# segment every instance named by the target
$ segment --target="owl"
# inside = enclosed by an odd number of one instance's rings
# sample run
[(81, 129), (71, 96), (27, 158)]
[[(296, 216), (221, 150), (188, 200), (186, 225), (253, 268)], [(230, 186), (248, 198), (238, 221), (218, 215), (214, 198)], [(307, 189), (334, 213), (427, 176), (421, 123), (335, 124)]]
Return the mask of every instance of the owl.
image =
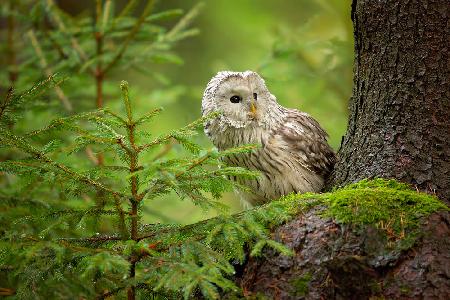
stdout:
[(263, 79), (255, 72), (249, 71), (241, 72), (221, 71), (210, 80), (204, 92), (202, 102), (202, 112), (204, 116), (216, 111), (221, 111), (219, 117), (206, 122), (205, 129), (206, 134), (219, 151), (247, 144), (257, 144), (261, 146), (249, 153), (235, 155), (224, 158), (227, 165), (243, 167), (252, 170), (259, 171), (261, 175), (255, 179), (235, 177), (230, 178), (240, 184), (249, 187), (250, 192), (243, 193), (246, 201), (252, 205), (262, 204), (290, 193), (318, 192), (323, 188), (324, 183), (334, 164), (335, 154), (327, 142), (327, 134), (315, 119), (303, 112), (281, 106), (267, 88)]

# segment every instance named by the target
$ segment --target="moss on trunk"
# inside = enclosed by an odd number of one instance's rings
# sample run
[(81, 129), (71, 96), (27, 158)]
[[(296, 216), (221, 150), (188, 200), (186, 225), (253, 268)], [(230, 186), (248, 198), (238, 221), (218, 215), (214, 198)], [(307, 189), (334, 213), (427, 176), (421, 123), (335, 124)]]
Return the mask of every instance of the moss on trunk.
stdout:
[[(363, 181), (325, 194), (290, 195), (280, 201), (285, 204), (286, 212), (295, 211), (296, 203), (312, 198), (317, 199), (313, 207), (297, 215), (290, 221), (274, 230), (273, 237), (294, 251), (294, 255), (290, 257), (281, 255), (270, 249), (263, 252), (262, 258), (249, 258), (238, 280), (240, 285), (247, 295), (264, 295), (269, 298), (286, 299), (365, 299), (370, 297), (411, 298), (426, 296), (432, 298), (450, 292), (450, 286), (444, 278), (449, 265), (450, 244), (445, 240), (449, 233), (448, 207), (434, 196), (413, 190), (406, 185), (393, 180), (376, 179)], [(424, 290), (435, 286), (434, 290)]]

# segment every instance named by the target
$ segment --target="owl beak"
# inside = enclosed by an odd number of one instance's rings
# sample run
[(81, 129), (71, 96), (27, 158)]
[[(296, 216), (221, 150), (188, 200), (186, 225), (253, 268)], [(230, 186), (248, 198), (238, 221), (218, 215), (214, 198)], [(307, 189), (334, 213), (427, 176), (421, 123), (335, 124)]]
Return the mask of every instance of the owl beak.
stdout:
[(256, 106), (253, 100), (250, 105), (250, 111), (252, 116), (255, 117), (256, 117)]

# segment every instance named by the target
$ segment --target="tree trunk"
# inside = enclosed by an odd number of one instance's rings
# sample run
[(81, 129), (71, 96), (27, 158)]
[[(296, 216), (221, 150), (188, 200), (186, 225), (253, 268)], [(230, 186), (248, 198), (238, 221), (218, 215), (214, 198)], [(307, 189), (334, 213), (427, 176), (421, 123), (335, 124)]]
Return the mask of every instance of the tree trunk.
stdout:
[[(347, 132), (343, 138), (336, 166), (328, 187), (345, 185), (362, 179), (375, 177), (392, 178), (414, 185), (417, 189), (436, 194), (449, 205), (450, 198), (450, 89), (449, 66), (449, 11), (450, 3), (446, 0), (408, 0), (404, 1), (370, 0), (353, 0), (352, 9), (355, 43), (354, 87), (350, 107), (350, 115)], [(412, 247), (396, 252), (386, 251), (386, 244), (380, 236), (380, 230), (369, 226), (363, 230), (356, 230), (351, 226), (345, 226), (319, 214), (325, 207), (317, 207), (275, 230), (274, 237), (294, 249), (295, 255), (288, 258), (268, 249), (263, 258), (250, 258), (236, 279), (247, 295), (261, 294), (273, 299), (450, 299), (450, 218), (448, 212), (435, 213), (422, 221), (421, 236)]]
[(337, 164), (329, 185), (343, 185), (370, 177), (394, 178), (414, 185), (419, 189), (436, 194), (448, 203), (450, 195), (450, 110), (449, 41), (449, 12), (450, 4), (447, 0), (385, 1), (354, 0), (352, 6), (352, 18), (354, 26), (355, 50), (354, 83), (353, 94), (350, 105), (350, 115), (347, 132), (343, 139)]

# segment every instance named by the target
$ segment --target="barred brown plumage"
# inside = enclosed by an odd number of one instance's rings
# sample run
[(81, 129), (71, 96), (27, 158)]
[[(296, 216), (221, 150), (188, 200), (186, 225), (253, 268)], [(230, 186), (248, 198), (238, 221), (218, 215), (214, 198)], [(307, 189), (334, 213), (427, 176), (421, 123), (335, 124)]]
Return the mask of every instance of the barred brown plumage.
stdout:
[(217, 148), (221, 150), (246, 144), (256, 143), (262, 146), (250, 153), (226, 157), (226, 161), (229, 165), (244, 167), (262, 172), (258, 179), (232, 178), (242, 185), (248, 186), (252, 192), (243, 194), (246, 201), (252, 204), (261, 204), (292, 192), (317, 192), (321, 190), (334, 164), (335, 154), (327, 142), (327, 135), (316, 120), (307, 114), (294, 109), (285, 108), (277, 103), (276, 97), (271, 94), (267, 88), (263, 79), (256, 73), (251, 71), (239, 72), (223, 71), (214, 76), (208, 84), (203, 95), (202, 106), (202, 114), (206, 115), (216, 111), (221, 111), (222, 115), (205, 123), (205, 132)]

